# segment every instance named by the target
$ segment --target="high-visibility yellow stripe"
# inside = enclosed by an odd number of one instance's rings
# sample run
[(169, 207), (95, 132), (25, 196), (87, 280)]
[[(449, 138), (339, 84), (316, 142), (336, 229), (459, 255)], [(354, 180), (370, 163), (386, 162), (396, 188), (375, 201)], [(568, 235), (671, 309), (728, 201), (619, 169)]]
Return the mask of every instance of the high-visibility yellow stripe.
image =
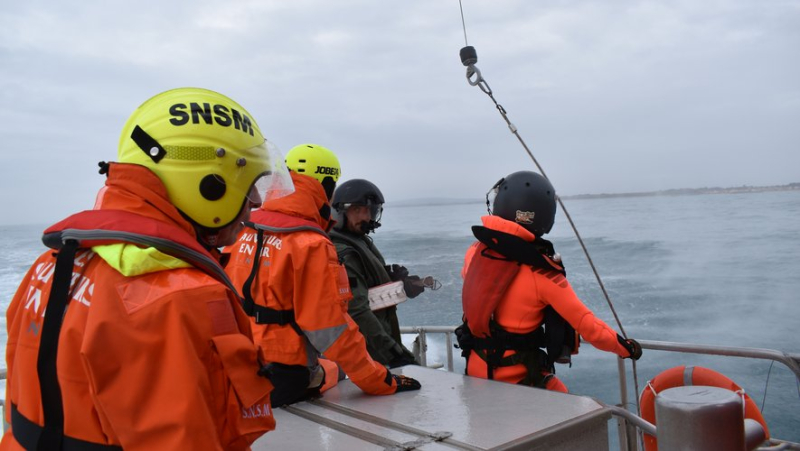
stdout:
[(192, 265), (184, 261), (164, 253), (152, 247), (144, 248), (131, 244), (124, 243), (95, 246), (91, 249), (98, 254), (103, 260), (123, 275), (127, 277), (141, 275), (171, 269), (192, 267)]

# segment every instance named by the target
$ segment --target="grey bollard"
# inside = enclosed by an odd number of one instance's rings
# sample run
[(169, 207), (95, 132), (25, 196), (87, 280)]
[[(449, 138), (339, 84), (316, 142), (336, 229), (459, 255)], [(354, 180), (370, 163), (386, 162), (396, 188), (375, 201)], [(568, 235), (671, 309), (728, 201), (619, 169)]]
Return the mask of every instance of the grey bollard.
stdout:
[(766, 441), (766, 433), (762, 425), (758, 421), (748, 418), (744, 419), (746, 449), (749, 451), (755, 449)]
[(658, 449), (662, 451), (741, 451), (745, 451), (744, 411), (742, 398), (732, 391), (716, 387), (698, 386), (682, 386), (664, 390), (656, 396), (655, 403)]

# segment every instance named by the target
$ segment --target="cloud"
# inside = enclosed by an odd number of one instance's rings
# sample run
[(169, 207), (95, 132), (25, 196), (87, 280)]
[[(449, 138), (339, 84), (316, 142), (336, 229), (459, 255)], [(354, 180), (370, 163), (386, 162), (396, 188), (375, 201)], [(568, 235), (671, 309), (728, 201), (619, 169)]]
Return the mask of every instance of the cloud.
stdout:
[[(5, 222), (51, 222), (78, 209), (88, 208), (103, 179), (95, 174), (97, 160), (114, 160), (119, 131), (130, 113), (152, 94), (179, 86), (199, 86), (220, 91), (240, 102), (253, 114), (267, 136), (285, 151), (301, 142), (318, 142), (340, 153), (344, 176), (373, 179), (390, 199), (441, 196), (480, 198), (501, 175), (534, 167), (490, 99), (478, 89), (468, 85), (457, 51), (465, 44), (458, 4), (451, 0), (412, 0), (399, 4), (378, 4), (364, 0), (328, 2), (319, 0), (218, 2), (200, 1), (110, 3), (94, 0), (73, 4), (46, 0), (35, 2), (5, 2), (0, 8), (0, 127), (8, 160), (0, 185)], [(562, 194), (650, 190), (685, 187), (778, 184), (797, 181), (800, 104), (800, 6), (790, 0), (765, 3), (753, 0), (591, 2), (574, 0), (476, 2), (463, 0), (468, 43), (478, 49), (478, 65), (495, 96)]]

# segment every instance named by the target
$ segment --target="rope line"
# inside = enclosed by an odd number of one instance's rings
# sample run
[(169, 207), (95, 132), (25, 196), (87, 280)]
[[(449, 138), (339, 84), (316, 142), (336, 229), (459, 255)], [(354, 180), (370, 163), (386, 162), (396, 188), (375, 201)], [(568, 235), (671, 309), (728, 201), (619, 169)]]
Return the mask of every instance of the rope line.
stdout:
[(764, 393), (762, 400), (762, 403), (760, 409), (761, 413), (765, 412), (764, 411), (766, 399), (768, 384), (769, 386), (769, 381), (772, 369), (774, 365), (775, 361), (773, 360), (770, 365), (768, 371), (767, 377), (766, 377)]
[(464, 32), (465, 46), (468, 46), (467, 36), (465, 22), (464, 15), (463, 11), (462, 0), (459, 0), (459, 6), (461, 15), (463, 34)]

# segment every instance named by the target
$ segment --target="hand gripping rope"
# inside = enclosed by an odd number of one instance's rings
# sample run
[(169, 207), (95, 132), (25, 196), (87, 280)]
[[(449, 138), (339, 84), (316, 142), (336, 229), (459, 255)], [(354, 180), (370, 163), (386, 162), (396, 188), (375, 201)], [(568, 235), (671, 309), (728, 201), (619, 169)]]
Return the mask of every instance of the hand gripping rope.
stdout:
[[(510, 120), (504, 107), (496, 100), (490, 87), (482, 75), (476, 64), (478, 60), (477, 53), (474, 47), (468, 45), (467, 36), (462, 5), (460, 0), (459, 5), (461, 11), (462, 27), (464, 31), (465, 45), (460, 51), (460, 57), (463, 65), (467, 67), (466, 76), (468, 83), (472, 86), (478, 86), (493, 102), (506, 123), (509, 129), (516, 137), (544, 178), (550, 180), (541, 166), (519, 133), (517, 128)], [(627, 339), (627, 335), (615, 309), (609, 295), (577, 228), (560, 197), (556, 194), (556, 199), (571, 227), (584, 253), (606, 301), (614, 317), (622, 336)], [(639, 393), (636, 365), (636, 361), (631, 358), (636, 393)], [(639, 408), (637, 400), (637, 412)]]

